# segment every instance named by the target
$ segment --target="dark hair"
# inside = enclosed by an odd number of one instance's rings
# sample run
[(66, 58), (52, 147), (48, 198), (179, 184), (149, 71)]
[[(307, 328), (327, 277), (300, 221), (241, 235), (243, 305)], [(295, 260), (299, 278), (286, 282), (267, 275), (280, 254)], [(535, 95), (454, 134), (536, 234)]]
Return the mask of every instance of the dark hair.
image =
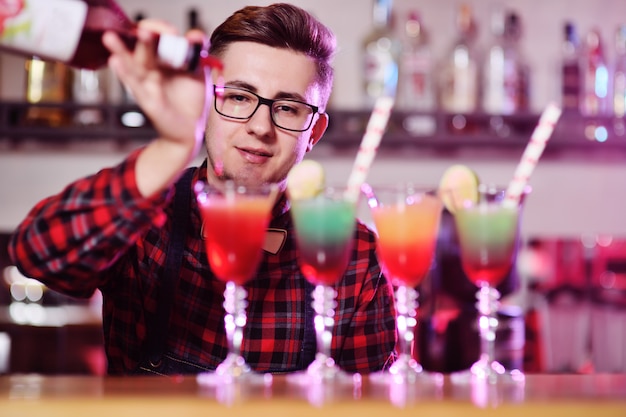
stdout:
[(277, 3), (265, 7), (255, 6), (247, 6), (235, 12), (214, 30), (210, 39), (210, 53), (218, 57), (223, 54), (229, 45), (234, 42), (254, 42), (277, 48), (283, 48), (302, 53), (312, 58), (317, 64), (317, 82), (320, 86), (322, 102), (320, 107), (325, 107), (331, 92), (333, 80), (333, 73), (332, 60), (334, 56), (336, 45), (335, 35), (324, 25), (306, 11), (296, 6), (284, 3)]

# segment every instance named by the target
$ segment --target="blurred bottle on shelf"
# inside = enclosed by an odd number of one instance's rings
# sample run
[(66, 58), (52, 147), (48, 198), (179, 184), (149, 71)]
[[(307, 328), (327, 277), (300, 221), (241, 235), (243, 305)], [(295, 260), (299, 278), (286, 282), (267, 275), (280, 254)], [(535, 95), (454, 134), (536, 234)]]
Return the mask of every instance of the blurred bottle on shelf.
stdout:
[(435, 87), (433, 79), (433, 59), (428, 34), (418, 12), (412, 10), (407, 13), (402, 40), (402, 49), (399, 64), (398, 98), (397, 107), (402, 110), (430, 112), (436, 109), (436, 102)]
[(544, 315), (546, 342), (549, 348), (546, 352), (545, 363), (547, 372), (580, 372), (588, 361), (590, 322), (589, 274), (588, 255), (581, 239), (563, 238), (556, 241), (553, 259), (557, 260), (555, 267), (555, 278), (552, 286), (545, 293), (547, 303)]
[[(619, 26), (616, 32), (615, 39), (615, 62), (613, 74), (613, 113), (616, 118), (621, 119), (626, 115), (626, 24)], [(622, 135), (624, 134), (624, 130), (623, 119), (621, 122), (621, 130), (615, 132)]]
[(457, 12), (455, 25), (457, 34), (457, 38), (445, 58), (442, 66), (440, 83), (440, 105), (443, 111), (454, 113), (467, 113), (477, 110), (479, 89), (479, 77), (478, 60), (475, 42), (477, 35), (477, 25), (471, 7), (467, 4), (461, 4)]
[(512, 11), (507, 11), (501, 8), (496, 8), (491, 14), (491, 28), (492, 40), (486, 54), (483, 70), (483, 83), (482, 106), (485, 112), (493, 114), (510, 114), (528, 110), (529, 100), (529, 71), (520, 47), (520, 41), (522, 34), (521, 22), (518, 14)]
[(187, 10), (187, 30), (197, 29), (207, 33), (207, 29), (205, 25), (200, 16), (199, 10), (193, 7)]
[(560, 72), (561, 86), (561, 100), (563, 110), (573, 110), (578, 111), (580, 107), (581, 87), (582, 82), (581, 71), (581, 48), (580, 41), (576, 27), (574, 23), (567, 21), (563, 27), (563, 39), (562, 43)]
[(384, 93), (387, 93), (386, 88), (396, 86), (398, 77), (398, 66), (401, 44), (393, 32), (392, 0), (374, 0), (373, 7), (373, 27), (362, 42), (363, 64), (363, 90), (366, 107), (372, 107), (376, 99)]
[(610, 110), (609, 83), (610, 80), (608, 67), (600, 32), (596, 27), (588, 32), (585, 38), (582, 69), (582, 97), (580, 111), (582, 115), (589, 116), (608, 114)]
[[(124, 127), (139, 128), (145, 126), (147, 122), (145, 115), (140, 110), (136, 108), (136, 103), (131, 91), (122, 83), (120, 83), (122, 88), (122, 103), (132, 107), (132, 108), (122, 112), (120, 116), (120, 122)], [(137, 24), (146, 17), (144, 13), (140, 11), (135, 14), (133, 20)]]
[(71, 120), (71, 113), (61, 105), (71, 100), (72, 72), (68, 66), (59, 62), (50, 62), (34, 57), (25, 62), (26, 75), (25, 98), (28, 103), (38, 105), (29, 107), (24, 116), (23, 124), (30, 125), (56, 127), (68, 125)]
[(101, 125), (104, 121), (104, 114), (102, 109), (97, 107), (107, 103), (108, 79), (106, 69), (93, 70), (85, 69), (73, 69), (73, 79), (72, 98), (75, 103), (88, 106), (92, 105), (94, 108), (85, 108), (77, 111), (73, 116), (73, 122), (77, 125)]

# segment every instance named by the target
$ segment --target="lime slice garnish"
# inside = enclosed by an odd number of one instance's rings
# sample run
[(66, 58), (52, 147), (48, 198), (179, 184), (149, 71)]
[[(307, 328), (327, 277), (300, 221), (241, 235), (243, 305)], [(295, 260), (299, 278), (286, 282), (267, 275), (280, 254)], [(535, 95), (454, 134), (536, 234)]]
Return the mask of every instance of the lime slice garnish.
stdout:
[(290, 199), (300, 199), (313, 197), (321, 192), (325, 183), (325, 175), (323, 166), (320, 163), (313, 160), (304, 160), (292, 168), (287, 177), (287, 192)]
[(474, 203), (478, 202), (478, 191), (479, 179), (476, 173), (471, 169), (465, 165), (455, 164), (446, 169), (440, 181), (439, 188), (439, 194), (445, 207), (452, 213), (466, 201)]

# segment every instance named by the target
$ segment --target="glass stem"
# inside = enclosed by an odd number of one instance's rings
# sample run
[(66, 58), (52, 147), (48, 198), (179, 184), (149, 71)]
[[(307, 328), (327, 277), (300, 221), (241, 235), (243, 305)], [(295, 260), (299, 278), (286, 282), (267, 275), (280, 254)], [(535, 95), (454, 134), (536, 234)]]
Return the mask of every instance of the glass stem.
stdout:
[(242, 287), (232, 282), (227, 282), (224, 294), (224, 307), (226, 312), (225, 319), (225, 327), (229, 352), (232, 355), (240, 356), (243, 336), (243, 328), (245, 327), (247, 319), (246, 312), (247, 303), (246, 299), (247, 295), (247, 291)]
[(331, 357), (331, 350), (332, 332), (334, 325), (334, 317), (336, 305), (336, 291), (331, 287), (323, 285), (317, 285), (313, 292), (313, 307), (316, 313), (314, 321), (316, 336), (318, 355), (324, 355), (323, 361)]
[(399, 360), (408, 364), (412, 357), (411, 353), (415, 335), (414, 333), (417, 322), (416, 317), (416, 313), (418, 306), (418, 291), (413, 288), (405, 286), (400, 286), (395, 290), (397, 315), (398, 347)]
[(495, 360), (495, 343), (496, 331), (498, 324), (497, 314), (499, 303), (500, 293), (494, 288), (484, 284), (476, 294), (478, 301), (476, 305), (479, 313), (479, 329), (481, 344), (481, 361), (490, 364)]

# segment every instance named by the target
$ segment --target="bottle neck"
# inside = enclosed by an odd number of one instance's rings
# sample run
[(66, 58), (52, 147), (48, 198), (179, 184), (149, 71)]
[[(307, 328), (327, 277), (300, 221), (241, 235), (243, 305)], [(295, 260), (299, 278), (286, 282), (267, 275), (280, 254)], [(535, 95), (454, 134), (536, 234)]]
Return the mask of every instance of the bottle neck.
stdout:
[(375, 28), (382, 29), (386, 29), (391, 27), (392, 9), (392, 0), (375, 0), (373, 11), (373, 24)]
[(194, 71), (198, 68), (200, 61), (200, 56), (202, 49), (202, 44), (191, 43), (184, 37), (168, 34), (160, 34), (157, 47), (157, 56), (160, 64), (176, 70)]
[(624, 25), (619, 27), (616, 33), (615, 43), (616, 53), (619, 57), (626, 55), (626, 25)]
[(408, 17), (405, 23), (404, 28), (404, 33), (406, 38), (411, 42), (418, 44), (427, 43), (427, 34), (422, 23), (420, 18), (415, 14), (411, 13)]

